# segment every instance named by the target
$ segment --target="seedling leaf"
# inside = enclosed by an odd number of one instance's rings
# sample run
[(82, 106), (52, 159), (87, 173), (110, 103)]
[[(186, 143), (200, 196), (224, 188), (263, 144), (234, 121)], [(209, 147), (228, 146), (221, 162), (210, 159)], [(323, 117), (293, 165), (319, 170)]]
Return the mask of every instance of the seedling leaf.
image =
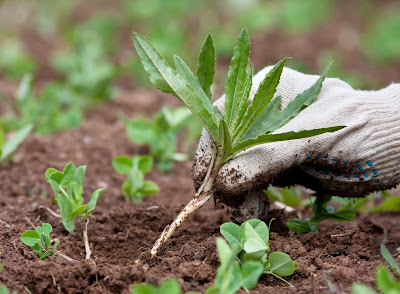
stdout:
[(231, 151), (229, 156), (225, 159), (225, 163), (226, 162), (239, 152), (254, 146), (267, 143), (290, 140), (304, 138), (314, 136), (328, 132), (335, 132), (345, 127), (343, 126), (337, 126), (333, 127), (323, 128), (318, 129), (308, 130), (303, 130), (296, 132), (289, 132), (277, 134), (265, 134), (253, 139), (249, 139), (238, 144), (233, 147)]
[(146, 39), (137, 33), (132, 33), (133, 39), (135, 47), (145, 69), (149, 75), (151, 81), (160, 91), (172, 94), (182, 101), (199, 119), (212, 136), (215, 142), (218, 142), (218, 126), (214, 107), (209, 99), (202, 100), (195, 91), (187, 82), (170, 67), (168, 65), (165, 60)]
[(21, 236), (21, 239), (23, 243), (29, 246), (34, 246), (35, 244), (40, 242), (40, 236), (38, 232), (37, 231), (29, 230), (24, 232), (23, 232)]
[(233, 249), (237, 248), (238, 252), (236, 254), (243, 250), (243, 246), (242, 241), (243, 237), (242, 232), (239, 226), (233, 223), (229, 222), (225, 223), (220, 226), (220, 231), (221, 233), (225, 238)]
[(112, 162), (112, 165), (116, 172), (120, 174), (128, 174), (132, 167), (132, 159), (127, 156), (118, 156), (114, 158)]
[(211, 34), (209, 34), (204, 42), (199, 55), (196, 76), (197, 74), (197, 79), (202, 88), (211, 101), (211, 97), (212, 97), (210, 88), (212, 86), (215, 73), (215, 57), (216, 53), (215, 48)]
[(205, 92), (192, 72), (185, 62), (178, 56), (174, 54), (174, 60), (175, 66), (179, 75), (184, 78), (187, 82), (194, 90), (202, 101), (208, 100), (208, 101), (212, 102)]
[(386, 246), (382, 243), (381, 242), (380, 250), (381, 248), (381, 253), (389, 265), (393, 272), (400, 276), (400, 268), (399, 266), (390, 253)]
[[(228, 79), (226, 87), (225, 108), (225, 113), (224, 117), (226, 122), (230, 129), (234, 120), (235, 120), (236, 110), (239, 104), (242, 97), (242, 90), (246, 81), (246, 69), (248, 64), (248, 60), (250, 52), (250, 41), (247, 29), (245, 27), (240, 34), (236, 42), (234, 49), (233, 55), (229, 69), (228, 74)], [(243, 98), (247, 100), (247, 96)]]
[(372, 289), (366, 285), (359, 283), (357, 283), (353, 285), (351, 289), (351, 294), (376, 294), (376, 292)]
[(9, 139), (1, 146), (0, 163), (4, 162), (8, 160), (12, 154), (25, 139), (26, 139), (33, 129), (33, 125), (29, 124), (19, 130)]
[(274, 252), (269, 255), (267, 263), (268, 263), (267, 269), (273, 273), (280, 276), (289, 276), (293, 274), (294, 270), (298, 267), (298, 263), (292, 261), (290, 257), (286, 254), (282, 252)]
[(242, 119), (242, 121), (238, 129), (234, 131), (234, 142), (240, 141), (244, 134), (246, 139), (254, 138), (260, 135), (266, 133), (264, 129), (260, 128), (258, 133), (246, 134), (249, 129), (258, 119), (264, 112), (266, 108), (275, 94), (276, 88), (279, 83), (281, 74), (288, 58), (285, 58), (277, 63), (272, 70), (268, 73), (264, 79), (260, 84), (257, 92), (245, 115)]
[(233, 116), (233, 120), (231, 124), (230, 131), (231, 134), (234, 134), (235, 130), (237, 130), (242, 121), (245, 114), (249, 107), (249, 96), (252, 85), (253, 73), (252, 66), (250, 60), (248, 62), (248, 69), (246, 73), (246, 77), (244, 86), (243, 91), (242, 91), (240, 100), (238, 101), (238, 105), (236, 109), (235, 115)]
[[(323, 82), (332, 63), (332, 61), (324, 70), (319, 79), (315, 82), (313, 86), (308, 89), (297, 95), (295, 99), (290, 102), (289, 103), (286, 108), (283, 109), (265, 123), (259, 131), (266, 132), (272, 132), (278, 129), (285, 124), (294, 117), (302, 110), (313, 103), (315, 99), (319, 94), (322, 87)], [(252, 137), (246, 136), (242, 139), (245, 140)]]
[(261, 264), (259, 262), (251, 261), (247, 261), (242, 264), (242, 284), (244, 288), (248, 289), (252, 289), (255, 285), (263, 272), (263, 268)]
[(395, 281), (390, 273), (384, 265), (380, 265), (377, 270), (376, 275), (376, 282), (378, 289), (384, 293), (388, 293), (391, 289), (396, 289), (396, 281)]

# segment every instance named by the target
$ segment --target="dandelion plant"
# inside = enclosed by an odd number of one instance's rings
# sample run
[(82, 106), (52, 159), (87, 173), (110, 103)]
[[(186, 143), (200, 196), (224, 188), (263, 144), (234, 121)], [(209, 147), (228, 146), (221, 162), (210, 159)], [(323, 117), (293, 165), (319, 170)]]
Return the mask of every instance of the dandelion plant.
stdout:
[(311, 104), (318, 95), (320, 91), (328, 70), (329, 66), (324, 70), (321, 76), (312, 87), (299, 94), (285, 109), (279, 110), (281, 97), (273, 97), (285, 64), (288, 58), (283, 59), (277, 63), (260, 84), (253, 100), (249, 99), (253, 75), (251, 63), (249, 59), (250, 49), (250, 41), (247, 29), (245, 27), (240, 34), (235, 45), (233, 55), (228, 74), (228, 79), (226, 87), (225, 112), (221, 113), (219, 109), (213, 105), (210, 88), (213, 83), (215, 71), (215, 48), (211, 34), (207, 37), (203, 45), (199, 56), (196, 76), (179, 56), (174, 56), (175, 70), (167, 64), (166, 60), (158, 52), (145, 38), (136, 32), (132, 33), (134, 45), (145, 70), (154, 86), (162, 92), (172, 94), (180, 100), (192, 111), (212, 137), (213, 145), (213, 154), (204, 181), (193, 198), (184, 208), (170, 225), (166, 227), (152, 248), (151, 254), (153, 258), (186, 218), (208, 201), (212, 195), (214, 183), (220, 168), (237, 154), (246, 149), (259, 144), (309, 137), (328, 132), (338, 131), (342, 126), (273, 134), (271, 133), (284, 125), (304, 108)]

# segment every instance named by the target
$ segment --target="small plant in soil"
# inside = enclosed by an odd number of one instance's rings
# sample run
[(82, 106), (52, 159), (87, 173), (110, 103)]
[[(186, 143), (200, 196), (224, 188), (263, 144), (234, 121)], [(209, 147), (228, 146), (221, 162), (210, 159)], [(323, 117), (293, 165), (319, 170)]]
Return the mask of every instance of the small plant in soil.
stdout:
[(240, 262), (242, 263), (250, 261), (253, 261), (262, 266), (262, 273), (273, 275), (290, 285), (292, 285), (280, 276), (290, 276), (298, 266), (298, 264), (292, 261), (288, 255), (282, 252), (276, 252), (270, 253), (269, 240), (269, 236), (270, 228), (263, 221), (256, 219), (252, 219), (243, 223), (239, 226), (233, 223), (224, 223), (220, 228), (221, 233), (229, 243), (236, 256), (236, 255), (240, 254)]
[(54, 198), (58, 205), (60, 211), (62, 224), (68, 232), (74, 232), (76, 218), (80, 217), (83, 220), (91, 215), (91, 214), (94, 209), (99, 198), (105, 190), (103, 187), (94, 191), (90, 200), (87, 204), (83, 204), (84, 200), (82, 196), (84, 192), (83, 189), (84, 177), (85, 179), (86, 166), (79, 166), (77, 169), (73, 163), (68, 163), (64, 168), (62, 172), (52, 168), (47, 169), (45, 174), (47, 182), (50, 184), (54, 191)]
[(160, 112), (155, 115), (151, 121), (143, 118), (137, 118), (133, 120), (123, 119), (126, 126), (126, 132), (129, 139), (138, 144), (148, 144), (150, 147), (150, 155), (156, 160), (156, 168), (162, 172), (166, 172), (172, 169), (174, 161), (184, 161), (188, 159), (187, 154), (177, 153), (176, 150), (176, 142), (177, 134), (188, 125), (193, 118), (193, 114), (185, 107), (181, 107), (174, 109), (163, 107)]
[(122, 186), (122, 190), (126, 201), (132, 201), (139, 204), (145, 196), (149, 196), (154, 194), (158, 192), (159, 188), (155, 182), (149, 181), (144, 180), (144, 175), (149, 172), (152, 168), (153, 164), (153, 158), (150, 156), (144, 156), (136, 155), (131, 158), (127, 156), (118, 156), (113, 159), (112, 164), (116, 172), (120, 174), (127, 174), (127, 180), (125, 180)]
[(210, 135), (213, 141), (213, 155), (206, 175), (201, 186), (193, 198), (170, 225), (166, 227), (150, 252), (154, 257), (163, 245), (186, 218), (208, 201), (213, 194), (214, 183), (220, 168), (238, 153), (253, 146), (267, 143), (309, 137), (324, 133), (340, 130), (342, 126), (273, 134), (272, 133), (284, 125), (294, 117), (303, 109), (312, 103), (319, 93), (328, 70), (328, 66), (313, 86), (299, 94), (284, 110), (279, 110), (281, 101), (280, 97), (273, 98), (284, 66), (288, 58), (278, 62), (260, 84), (257, 92), (251, 102), (249, 98), (253, 74), (252, 67), (249, 60), (250, 48), (250, 41), (246, 27), (238, 37), (229, 70), (226, 91), (224, 114), (217, 108), (213, 106), (210, 88), (213, 82), (215, 71), (215, 48), (210, 34), (203, 45), (199, 56), (196, 77), (180, 57), (174, 56), (176, 70), (172, 69), (154, 47), (143, 37), (137, 33), (133, 33), (133, 43), (152, 84), (161, 91), (175, 96), (185, 104), (196, 116)]
[(264, 190), (264, 192), (267, 196), (270, 202), (272, 202), (276, 201), (288, 206), (293, 207), (295, 207), (301, 204), (301, 198), (300, 200), (301, 192), (297, 189), (293, 187), (286, 187), (281, 190), (283, 191), (279, 191), (274, 187), (269, 185), (268, 189)]
[(13, 154), (21, 143), (28, 137), (31, 132), (34, 126), (30, 124), (25, 126), (20, 129), (8, 139), (6, 141), (6, 135), (2, 128), (0, 126), (0, 164), (6, 162), (11, 159)]
[(46, 84), (42, 90), (36, 96), (33, 91), (33, 76), (30, 74), (25, 74), (20, 83), (14, 99), (8, 105), (11, 110), (0, 118), (0, 126), (6, 131), (14, 131), (28, 124), (33, 124), (35, 133), (43, 134), (50, 134), (59, 131), (79, 126), (82, 120), (83, 105), (81, 96), (75, 93), (69, 88), (57, 82), (53, 82)]
[(310, 219), (303, 219), (295, 218), (288, 220), (287, 225), (291, 231), (295, 230), (297, 234), (302, 234), (310, 232), (316, 232), (318, 228), (319, 223), (327, 219), (331, 219), (337, 221), (348, 221), (353, 219), (356, 215), (356, 211), (357, 210), (345, 207), (336, 211), (334, 207), (327, 205), (332, 198), (332, 196), (328, 195), (320, 195), (314, 194), (315, 198), (312, 204), (312, 209), (313, 217)]
[(52, 256), (57, 252), (56, 249), (59, 242), (58, 239), (54, 244), (52, 248), (51, 245), (50, 234), (53, 230), (51, 225), (47, 223), (43, 223), (42, 226), (37, 226), (35, 230), (30, 230), (26, 231), (21, 234), (21, 241), (25, 244), (31, 247), (32, 250), (36, 252), (41, 260), (45, 259), (50, 256)]

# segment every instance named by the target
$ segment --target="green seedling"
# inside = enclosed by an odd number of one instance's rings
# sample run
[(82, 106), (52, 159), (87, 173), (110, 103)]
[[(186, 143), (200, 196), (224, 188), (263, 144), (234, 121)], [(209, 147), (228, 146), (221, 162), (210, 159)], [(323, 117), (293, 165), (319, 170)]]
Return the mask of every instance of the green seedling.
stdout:
[(280, 277), (293, 275), (294, 270), (298, 267), (297, 263), (292, 261), (288, 255), (282, 252), (276, 252), (270, 253), (269, 240), (269, 235), (270, 229), (263, 221), (256, 219), (252, 219), (245, 222), (240, 226), (233, 223), (224, 223), (220, 228), (221, 233), (225, 238), (233, 249), (235, 256), (239, 254), (241, 263), (251, 261), (255, 262), (262, 266), (262, 273), (266, 274), (270, 274), (282, 280), (290, 285), (290, 283)]
[(363, 45), (360, 47), (366, 56), (373, 61), (389, 64), (398, 61), (400, 57), (400, 53), (398, 49), (400, 45), (400, 40), (397, 36), (400, 29), (400, 21), (399, 17), (400, 9), (398, 6), (393, 5), (393, 7), (379, 15), (377, 19), (372, 21), (370, 26), (363, 35), (361, 40)]
[[(217, 238), (216, 240), (220, 263), (214, 285), (208, 288), (204, 293), (207, 294), (233, 294), (238, 292), (241, 288), (246, 289), (253, 289), (263, 271), (263, 266), (258, 262), (250, 260), (248, 261), (243, 261), (239, 263), (237, 259), (237, 250), (232, 248), (221, 238)], [(182, 291), (178, 282), (172, 279), (173, 280), (166, 280), (158, 287), (146, 284), (140, 284), (134, 285), (130, 292), (133, 294), (182, 294)], [(186, 292), (186, 294), (195, 294), (198, 292)]]
[(88, 99), (86, 105), (93, 105), (100, 101), (113, 98), (114, 90), (112, 83), (118, 73), (117, 69), (111, 62), (105, 51), (105, 47), (101, 38), (96, 31), (82, 29), (77, 29), (72, 36), (72, 50), (70, 51), (57, 53), (53, 58), (53, 65), (56, 70), (65, 76), (67, 84), (77, 93)]
[[(150, 145), (150, 154), (156, 161), (156, 166), (158, 170), (166, 172), (172, 169), (174, 161), (184, 161), (189, 158), (186, 154), (176, 153), (177, 135), (182, 129), (185, 129), (193, 125), (193, 115), (187, 107), (182, 107), (174, 109), (163, 107), (159, 113), (150, 121), (143, 118), (137, 118), (133, 120), (123, 119), (126, 126), (126, 132), (130, 140), (138, 144), (146, 144)], [(198, 129), (201, 133), (201, 128), (197, 124), (190, 129), (193, 137), (193, 133), (197, 133), (197, 140), (200, 135)]]
[(296, 189), (293, 187), (286, 187), (279, 191), (275, 188), (273, 186), (269, 186), (267, 190), (264, 190), (264, 192), (267, 196), (270, 201), (272, 202), (277, 201), (291, 207), (295, 207), (301, 204), (300, 198), (301, 192), (300, 190)]
[(260, 84), (252, 102), (249, 98), (253, 73), (249, 59), (250, 49), (250, 41), (247, 29), (243, 29), (237, 40), (228, 74), (228, 79), (226, 87), (225, 111), (223, 115), (218, 108), (213, 106), (210, 87), (213, 83), (215, 71), (215, 48), (210, 34), (204, 43), (199, 56), (196, 77), (183, 60), (179, 56), (174, 56), (175, 70), (170, 67), (165, 60), (147, 40), (137, 33), (133, 33), (133, 43), (145, 69), (148, 74), (153, 85), (161, 91), (175, 96), (185, 104), (196, 116), (211, 136), (213, 143), (213, 155), (209, 165), (208, 171), (201, 186), (193, 198), (170, 225), (166, 228), (151, 250), (151, 255), (155, 256), (161, 247), (172, 235), (185, 219), (209, 200), (213, 193), (214, 183), (220, 167), (240, 152), (256, 145), (273, 142), (309, 137), (328, 132), (332, 132), (342, 129), (342, 126), (275, 134), (270, 134), (292, 119), (303, 109), (312, 103), (319, 93), (328, 70), (328, 66), (316, 83), (308, 89), (301, 93), (284, 109), (280, 111), (280, 97), (273, 98), (284, 66), (288, 58), (286, 58), (277, 63)]
[(7, 131), (14, 131), (28, 124), (33, 124), (36, 133), (43, 134), (50, 134), (59, 131), (79, 126), (82, 120), (83, 114), (83, 106), (81, 102), (81, 97), (65, 86), (57, 83), (48, 83), (38, 95), (34, 95), (33, 90), (33, 79), (32, 75), (28, 74), (23, 77), (16, 93), (16, 97), (11, 106), (12, 111), (0, 118), (0, 125)]
[[(400, 293), (400, 279), (399, 281), (400, 273), (400, 267), (390, 253), (385, 245), (381, 243), (381, 253), (389, 265), (390, 271), (388, 270), (387, 266), (383, 265), (379, 266), (376, 272), (376, 285), (379, 291), (384, 294), (393, 294)], [(351, 294), (376, 294), (376, 292), (372, 289), (366, 285), (361, 283), (357, 283), (352, 286)], [(397, 279), (393, 278), (393, 274), (395, 275)]]
[(112, 164), (116, 172), (120, 174), (127, 174), (127, 180), (123, 182), (122, 189), (126, 202), (131, 200), (136, 203), (141, 203), (143, 197), (153, 195), (159, 191), (159, 187), (153, 182), (144, 180), (144, 175), (149, 172), (152, 168), (153, 164), (153, 158), (150, 156), (144, 156), (136, 155), (131, 158), (127, 156), (120, 156), (113, 158)]
[(30, 124), (25, 126), (20, 129), (8, 139), (6, 141), (6, 137), (1, 127), (0, 129), (0, 164), (8, 161), (21, 143), (28, 137), (31, 132), (34, 126)]
[(318, 195), (314, 194), (315, 197), (312, 204), (313, 217), (310, 219), (306, 219), (304, 220), (297, 218), (290, 219), (287, 223), (288, 228), (292, 231), (293, 230), (300, 234), (311, 232), (316, 232), (318, 228), (318, 224), (323, 221), (327, 219), (331, 219), (337, 221), (348, 221), (353, 219), (356, 215), (356, 210), (351, 208), (343, 207), (342, 209), (335, 211), (335, 208), (327, 205), (332, 198), (332, 196), (326, 195)]
[(52, 168), (47, 169), (45, 174), (47, 182), (50, 184), (54, 191), (54, 198), (58, 205), (61, 216), (61, 220), (65, 228), (69, 232), (74, 232), (76, 218), (80, 217), (83, 220), (90, 216), (96, 205), (99, 198), (105, 190), (104, 188), (98, 189), (93, 193), (91, 199), (87, 204), (83, 204), (84, 200), (82, 196), (83, 194), (83, 186), (86, 170), (86, 166), (79, 166), (77, 169), (73, 163), (68, 163), (64, 168), (62, 172)]
[(30, 73), (34, 73), (38, 67), (37, 63), (31, 56), (27, 55), (21, 44), (17, 39), (10, 38), (8, 39), (2, 40), (2, 43), (0, 47), (0, 72), (4, 73), (6, 77), (13, 79), (21, 78), (25, 74)]
[(35, 230), (30, 230), (26, 231), (21, 234), (21, 241), (25, 244), (31, 247), (32, 250), (36, 252), (41, 260), (45, 259), (50, 256), (52, 256), (57, 252), (56, 249), (59, 242), (57, 239), (52, 248), (48, 248), (52, 246), (51, 245), (50, 234), (53, 230), (52, 226), (47, 223), (43, 223), (42, 226), (37, 226)]

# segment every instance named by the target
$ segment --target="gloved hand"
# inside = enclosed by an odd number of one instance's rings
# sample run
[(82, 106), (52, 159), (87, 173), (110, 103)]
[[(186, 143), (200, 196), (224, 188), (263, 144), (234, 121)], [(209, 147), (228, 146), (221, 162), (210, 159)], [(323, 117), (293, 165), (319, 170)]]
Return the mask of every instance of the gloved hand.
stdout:
[[(220, 169), (215, 185), (215, 195), (228, 205), (229, 210), (242, 220), (265, 215), (267, 207), (262, 190), (270, 184), (280, 186), (300, 184), (321, 193), (349, 197), (361, 197), (372, 191), (391, 188), (400, 182), (400, 84), (393, 84), (379, 91), (368, 91), (354, 90), (351, 86), (337, 78), (327, 78), (324, 82), (320, 93), (313, 104), (305, 109), (288, 123), (273, 133), (278, 133), (336, 126), (347, 126), (336, 132), (323, 134), (313, 137), (265, 144), (252, 147), (238, 154)], [(281, 110), (300, 93), (309, 88), (320, 76), (308, 75), (287, 68), (284, 68), (275, 96), (282, 96)], [(193, 180), (198, 188), (205, 175), (212, 152), (212, 141), (209, 134), (203, 130), (193, 167)], [(267, 67), (254, 76), (250, 97), (252, 100), (261, 81), (272, 67)], [(223, 113), (224, 95), (215, 104)]]

